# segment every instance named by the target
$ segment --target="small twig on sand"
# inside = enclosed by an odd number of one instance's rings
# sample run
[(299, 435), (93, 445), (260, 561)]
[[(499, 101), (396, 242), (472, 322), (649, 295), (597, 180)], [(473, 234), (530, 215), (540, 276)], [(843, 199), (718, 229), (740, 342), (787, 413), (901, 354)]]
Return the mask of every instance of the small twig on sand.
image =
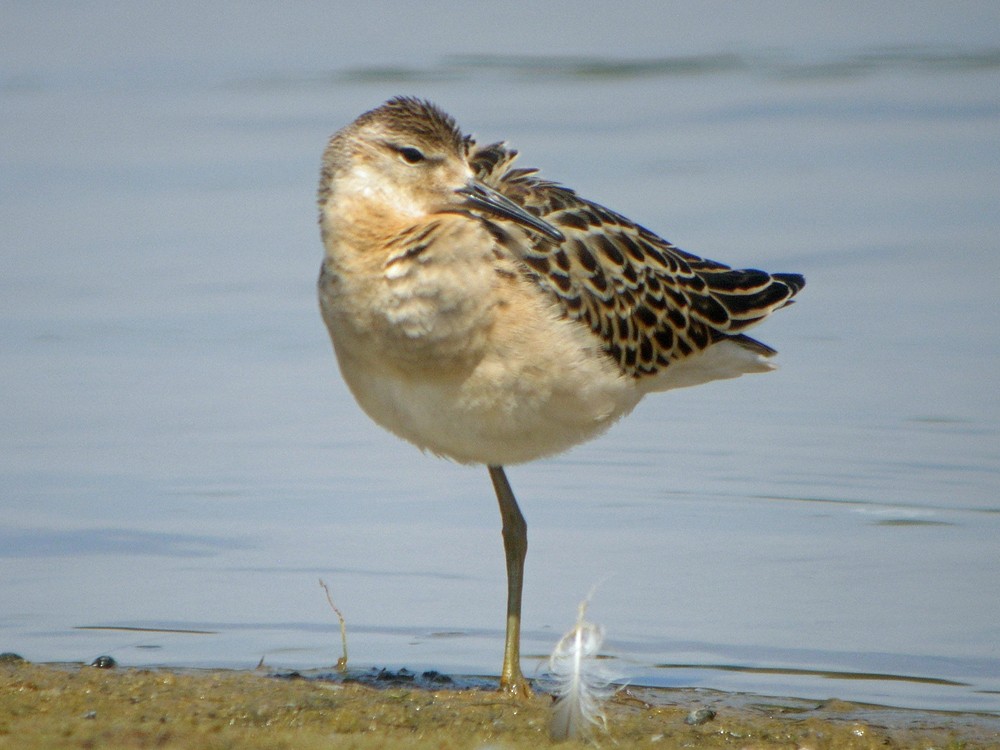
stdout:
[(323, 580), (319, 578), (319, 582), (325, 592), (328, 603), (331, 608), (337, 616), (339, 621), (342, 641), (343, 655), (337, 660), (336, 669), (341, 672), (347, 672), (348, 653), (347, 648), (346, 624), (345, 619), (340, 611), (333, 602), (329, 588)]

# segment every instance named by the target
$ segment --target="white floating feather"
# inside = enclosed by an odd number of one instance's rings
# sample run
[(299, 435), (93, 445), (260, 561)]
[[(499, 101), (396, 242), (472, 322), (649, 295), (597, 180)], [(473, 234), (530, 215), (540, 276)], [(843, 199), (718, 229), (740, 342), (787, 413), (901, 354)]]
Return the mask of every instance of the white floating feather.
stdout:
[(557, 684), (554, 691), (557, 699), (552, 708), (549, 726), (550, 737), (555, 741), (586, 738), (595, 726), (606, 728), (602, 704), (614, 692), (609, 679), (598, 658), (604, 637), (603, 628), (583, 619), (588, 601), (584, 600), (580, 605), (578, 617), (575, 627), (563, 636), (556, 646), (549, 660), (550, 671)]

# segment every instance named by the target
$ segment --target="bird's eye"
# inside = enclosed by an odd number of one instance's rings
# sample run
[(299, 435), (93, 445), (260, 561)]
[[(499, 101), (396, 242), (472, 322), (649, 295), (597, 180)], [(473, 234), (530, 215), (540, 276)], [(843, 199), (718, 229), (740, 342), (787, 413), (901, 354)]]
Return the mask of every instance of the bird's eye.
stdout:
[(424, 154), (416, 148), (412, 147), (402, 147), (397, 150), (403, 160), (409, 164), (416, 164), (425, 160)]

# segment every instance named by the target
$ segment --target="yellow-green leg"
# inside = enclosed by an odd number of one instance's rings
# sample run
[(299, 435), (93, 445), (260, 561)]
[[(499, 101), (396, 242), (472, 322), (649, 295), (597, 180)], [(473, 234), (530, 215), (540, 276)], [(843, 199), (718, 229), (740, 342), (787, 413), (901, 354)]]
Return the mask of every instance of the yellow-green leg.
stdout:
[(528, 681), (523, 676), (520, 666), (520, 628), (524, 562), (527, 550), (527, 526), (505, 474), (502, 466), (488, 466), (489, 471), (500, 507), (506, 562), (508, 590), (505, 649), (500, 681), (501, 690), (506, 693), (529, 698), (532, 694)]

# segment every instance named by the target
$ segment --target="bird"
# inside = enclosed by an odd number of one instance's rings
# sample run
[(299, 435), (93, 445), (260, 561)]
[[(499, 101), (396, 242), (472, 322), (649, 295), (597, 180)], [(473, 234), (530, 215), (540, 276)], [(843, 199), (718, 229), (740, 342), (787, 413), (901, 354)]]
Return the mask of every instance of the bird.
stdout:
[(735, 268), (688, 253), (648, 229), (558, 183), (543, 179), (536, 169), (513, 166), (518, 152), (503, 142), (480, 145), (437, 105), (416, 97), (398, 96), (364, 113), (330, 137), (322, 157), (318, 194), (320, 236), (325, 250), (318, 281), (319, 305), (342, 377), (362, 410), (377, 424), (423, 450), (460, 463), (486, 465), (499, 505), (507, 578), (506, 631), (499, 689), (516, 697), (533, 694), (520, 666), (521, 603), (528, 528), (503, 467), (557, 454), (597, 436), (632, 410), (646, 394), (774, 369), (774, 349), (743, 333), (792, 301), (806, 281), (798, 274)]

